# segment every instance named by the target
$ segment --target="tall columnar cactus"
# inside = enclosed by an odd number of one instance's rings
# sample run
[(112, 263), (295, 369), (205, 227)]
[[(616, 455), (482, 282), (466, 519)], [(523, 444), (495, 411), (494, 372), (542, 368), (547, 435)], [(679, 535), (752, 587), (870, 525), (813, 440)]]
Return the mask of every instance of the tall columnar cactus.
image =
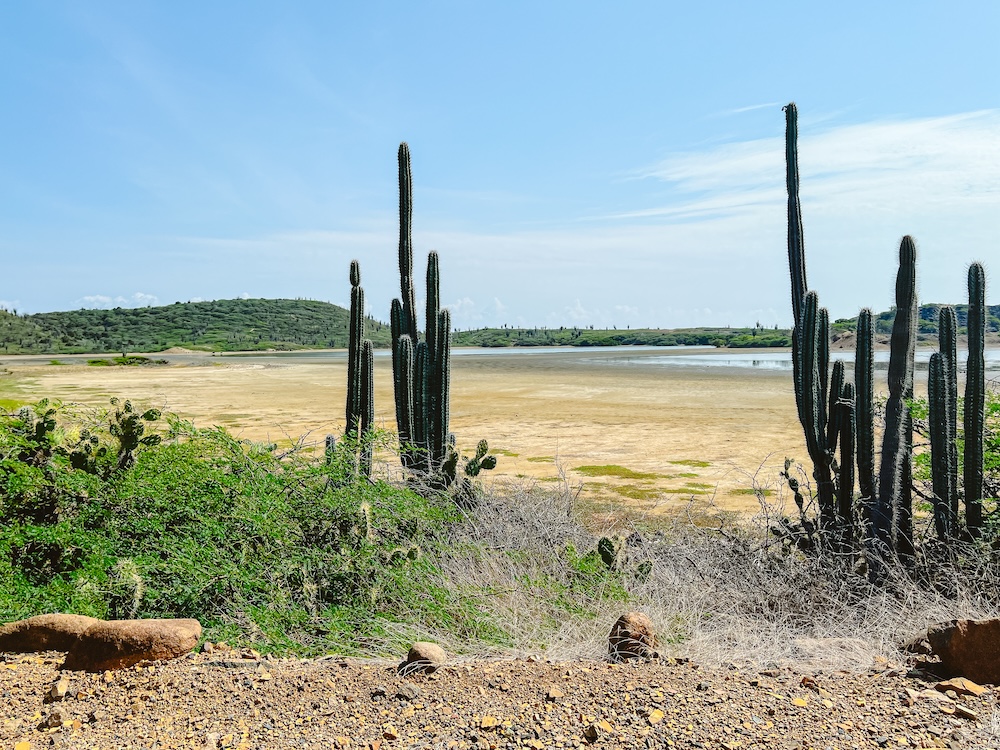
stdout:
[(947, 368), (947, 376), (945, 382), (948, 388), (945, 401), (948, 450), (949, 454), (948, 463), (953, 473), (949, 482), (951, 494), (948, 500), (952, 531), (956, 532), (958, 527), (959, 502), (957, 421), (958, 405), (957, 316), (953, 306), (943, 306), (939, 312), (939, 350), (943, 358), (943, 363)]
[(955, 531), (955, 524), (952, 515), (951, 497), (956, 493), (957, 467), (951, 463), (953, 454), (950, 448), (950, 433), (948, 422), (949, 373), (946, 358), (941, 352), (934, 352), (930, 358), (928, 380), (929, 426), (933, 499), (933, 512), (936, 531), (939, 539), (944, 541), (952, 537)]
[(805, 296), (808, 290), (806, 275), (803, 228), (799, 190), (799, 179), (797, 145), (797, 108), (793, 101), (784, 108), (786, 119), (785, 148), (786, 171), (787, 213), (787, 249), (790, 274), (793, 319), (792, 336), (792, 357), (796, 404), (803, 429), (808, 432), (807, 417), (803, 411), (802, 394), (800, 389), (802, 348), (800, 320)]
[(803, 301), (808, 289), (806, 277), (803, 226), (799, 190), (799, 175), (797, 145), (797, 107), (793, 101), (784, 108), (786, 119), (785, 149), (786, 169), (788, 256), (791, 280), (791, 293), (793, 314), (796, 325), (801, 316)]
[(847, 382), (842, 385), (840, 398), (837, 405), (837, 419), (840, 435), (840, 457), (837, 488), (837, 508), (840, 546), (845, 550), (851, 549), (856, 536), (853, 499), (854, 500), (856, 435), (856, 392), (854, 383)]
[(438, 254), (433, 252), (429, 253), (426, 280), (426, 330), (424, 340), (419, 340), (414, 301), (412, 236), (412, 178), (408, 146), (404, 142), (399, 149), (399, 190), (400, 212), (399, 263), (401, 286), (401, 299), (393, 299), (390, 317), (392, 335), (394, 384), (397, 422), (401, 446), (401, 460), (405, 468), (430, 476), (437, 476), (449, 454), (448, 433), (450, 390), (450, 312), (440, 309), (440, 272)]
[(360, 451), (360, 473), (367, 477), (371, 476), (373, 460), (373, 446), (371, 438), (371, 431), (374, 425), (374, 408), (373, 375), (374, 366), (373, 345), (371, 341), (367, 339), (363, 341), (360, 368), (361, 389), (360, 420), (359, 424), (362, 441)]
[(873, 518), (873, 529), (876, 539), (883, 548), (882, 553), (891, 549), (903, 556), (911, 557), (913, 553), (911, 481), (912, 477), (912, 419), (907, 402), (913, 398), (914, 355), (917, 323), (916, 270), (916, 250), (911, 236), (904, 236), (899, 249), (900, 260), (896, 283), (896, 310), (891, 337), (888, 379), (889, 394), (885, 409), (885, 424), (879, 478), (879, 494)]
[(975, 538), (981, 534), (983, 524), (982, 501), (983, 493), (985, 406), (985, 374), (984, 347), (986, 316), (985, 295), (985, 274), (980, 263), (972, 263), (968, 271), (969, 303), (967, 321), (969, 353), (968, 357), (964, 409), (965, 448), (964, 453), (964, 487), (966, 523), (969, 531)]
[(957, 451), (957, 349), (956, 338), (957, 320), (954, 308), (946, 306), (939, 309), (939, 351), (933, 354), (929, 365), (928, 386), (929, 428), (934, 517), (936, 531), (940, 539), (945, 540), (954, 536), (958, 528), (958, 474)]
[(855, 412), (856, 430), (857, 477), (866, 523), (870, 522), (876, 494), (875, 465), (875, 430), (874, 385), (874, 322), (871, 309), (865, 308), (859, 314), (856, 333), (856, 345), (854, 373), (856, 392)]
[[(349, 319), (348, 374), (347, 382), (345, 435), (353, 436), (355, 446), (360, 446), (360, 470), (366, 476), (370, 476), (372, 464), (372, 449), (370, 440), (366, 439), (374, 423), (373, 382), (373, 353), (372, 342), (364, 338), (364, 292), (361, 286), (360, 266), (357, 260), (352, 260), (350, 267), (351, 303)], [(332, 452), (332, 446), (328, 444), (328, 452)]]
[(360, 424), (362, 409), (362, 394), (363, 388), (361, 375), (362, 363), (362, 343), (364, 336), (364, 292), (360, 284), (360, 267), (357, 260), (352, 260), (350, 266), (351, 297), (349, 319), (348, 374), (347, 382), (345, 434), (356, 432)]

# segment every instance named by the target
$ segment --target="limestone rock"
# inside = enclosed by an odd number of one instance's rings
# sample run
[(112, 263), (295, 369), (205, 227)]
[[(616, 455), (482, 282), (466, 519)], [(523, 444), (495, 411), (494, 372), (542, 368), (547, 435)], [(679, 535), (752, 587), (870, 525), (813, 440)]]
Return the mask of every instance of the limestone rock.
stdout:
[(1000, 684), (1000, 619), (978, 620), (966, 620), (962, 619), (938, 624), (928, 628), (927, 638), (932, 652), (940, 657), (941, 665), (932, 665), (935, 671), (943, 672), (942, 676), (960, 676), (981, 684)]
[(415, 642), (410, 649), (406, 658), (399, 666), (399, 672), (406, 674), (420, 672), (433, 672), (447, 661), (447, 655), (443, 648), (437, 644), (428, 642)]
[(613, 661), (631, 658), (650, 657), (655, 655), (656, 639), (654, 627), (649, 617), (639, 612), (628, 612), (620, 617), (613, 626), (609, 635), (609, 655)]
[(41, 615), (10, 623), (0, 627), (0, 651), (19, 653), (42, 651), (68, 651), (80, 635), (89, 628), (101, 621), (95, 618), (78, 615), (57, 613)]
[(195, 619), (146, 619), (134, 620), (100, 621), (81, 634), (69, 651), (63, 669), (71, 670), (100, 671), (124, 668), (143, 661), (163, 660), (176, 658), (194, 649), (201, 635), (201, 624)]

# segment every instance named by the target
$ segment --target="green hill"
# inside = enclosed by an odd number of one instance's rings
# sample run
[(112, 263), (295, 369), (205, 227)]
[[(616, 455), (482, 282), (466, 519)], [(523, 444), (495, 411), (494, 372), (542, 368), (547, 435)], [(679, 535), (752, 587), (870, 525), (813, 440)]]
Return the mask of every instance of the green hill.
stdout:
[[(264, 350), (270, 349), (285, 350), (347, 347), (348, 311), (330, 303), (305, 300), (232, 299), (203, 302), (176, 303), (168, 306), (103, 310), (86, 309), (20, 316), (0, 310), (0, 348), (7, 353), (84, 353), (158, 351), (174, 347), (219, 351)], [(377, 346), (387, 346), (390, 338), (388, 326), (369, 318), (367, 325), (368, 336)]]
[[(918, 319), (918, 334), (937, 336), (939, 310), (943, 305), (939, 303), (930, 303), (920, 305)], [(888, 311), (882, 312), (875, 316), (876, 333), (887, 334), (891, 333), (895, 312), (894, 308)], [(986, 327), (988, 332), (995, 332), (1000, 331), (1000, 305), (988, 305)], [(831, 333), (856, 330), (857, 322), (857, 317), (836, 320), (831, 326)], [(954, 306), (958, 323), (960, 335), (966, 333), (968, 304), (959, 304)]]

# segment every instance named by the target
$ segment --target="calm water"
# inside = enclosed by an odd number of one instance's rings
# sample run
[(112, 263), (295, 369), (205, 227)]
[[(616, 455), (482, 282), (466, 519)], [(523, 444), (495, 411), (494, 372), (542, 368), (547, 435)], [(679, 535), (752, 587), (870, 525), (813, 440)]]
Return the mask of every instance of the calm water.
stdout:
[[(545, 356), (555, 356), (573, 363), (630, 366), (694, 367), (703, 368), (726, 367), (779, 371), (791, 369), (791, 350), (747, 351), (685, 346), (669, 347), (641, 346), (623, 346), (619, 347), (527, 347), (497, 348), (453, 348), (453, 357), (494, 357), (519, 358)], [(346, 359), (346, 352), (310, 351), (306, 352), (258, 353), (224, 356), (274, 362), (283, 361), (307, 361), (316, 363)], [(992, 371), (1000, 371), (1000, 349), (986, 350), (986, 368)], [(917, 350), (915, 357), (918, 369), (925, 369), (933, 349)], [(831, 358), (853, 365), (854, 351), (831, 351)], [(875, 352), (876, 367), (887, 367), (889, 351)], [(375, 357), (389, 357), (390, 353), (387, 349), (375, 350)], [(964, 353), (959, 351), (960, 367), (964, 360)]]

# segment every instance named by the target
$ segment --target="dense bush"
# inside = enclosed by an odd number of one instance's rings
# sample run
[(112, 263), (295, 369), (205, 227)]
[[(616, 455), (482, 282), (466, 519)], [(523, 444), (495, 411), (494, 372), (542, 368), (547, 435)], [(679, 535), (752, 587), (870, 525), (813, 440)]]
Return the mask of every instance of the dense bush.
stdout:
[(0, 419), (0, 622), (56, 610), (109, 618), (194, 617), (202, 621), (210, 638), (249, 642), (268, 650), (352, 652), (378, 650), (378, 644), (398, 637), (399, 622), (415, 630), (440, 629), (477, 640), (495, 640), (502, 635), (477, 609), (446, 586), (433, 559), (447, 526), (458, 518), (454, 506), (443, 498), (425, 498), (407, 489), (382, 482), (359, 481), (339, 453), (319, 462), (299, 451), (282, 455), (272, 446), (237, 440), (220, 428), (202, 429), (172, 417), (161, 434), (143, 433), (160, 415), (134, 409), (127, 403), (102, 415), (90, 414), (61, 426), (62, 414), (45, 403)]

